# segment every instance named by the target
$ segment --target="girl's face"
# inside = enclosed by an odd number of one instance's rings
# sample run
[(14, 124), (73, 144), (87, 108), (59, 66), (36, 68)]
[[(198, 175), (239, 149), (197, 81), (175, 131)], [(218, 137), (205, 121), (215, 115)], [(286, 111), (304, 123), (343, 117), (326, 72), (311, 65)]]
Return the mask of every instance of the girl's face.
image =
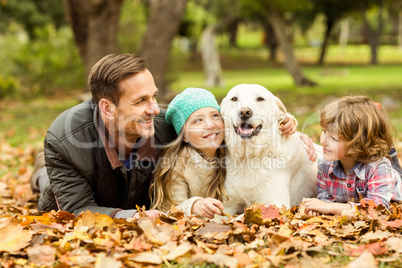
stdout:
[(223, 120), (218, 110), (214, 108), (210, 107), (206, 107), (198, 110), (191, 114), (187, 120), (184, 126), (184, 136), (183, 141), (190, 144), (197, 149), (204, 153), (207, 158), (211, 158), (215, 156), (216, 151), (223, 141), (224, 137), (224, 125)]
[(350, 157), (346, 157), (347, 149), (347, 141), (341, 137), (340, 138), (337, 134), (327, 131), (328, 130), (323, 130), (321, 135), (320, 137), (320, 141), (323, 147), (323, 151), (324, 155), (323, 156), (326, 161), (346, 160)]

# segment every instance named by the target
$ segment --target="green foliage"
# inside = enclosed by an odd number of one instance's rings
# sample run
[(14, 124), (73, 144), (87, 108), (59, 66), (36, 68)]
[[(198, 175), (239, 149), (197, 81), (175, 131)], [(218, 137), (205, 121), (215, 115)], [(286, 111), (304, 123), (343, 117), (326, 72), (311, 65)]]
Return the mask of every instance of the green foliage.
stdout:
[(35, 38), (35, 29), (43, 27), (49, 23), (53, 24), (57, 28), (58, 28), (65, 24), (63, 5), (62, 1), (46, 0), (4, 0), (0, 2), (0, 17), (2, 17), (2, 21), (0, 23), (0, 30), (5, 31), (10, 23), (15, 22), (23, 26), (30, 39)]
[(135, 53), (139, 48), (143, 34), (145, 31), (147, 22), (146, 13), (147, 13), (146, 6), (139, 0), (127, 0), (123, 2), (121, 10), (119, 26), (118, 41), (119, 45), (119, 49), (121, 53)]
[(35, 39), (28, 39), (25, 33), (18, 24), (12, 24), (0, 42), (3, 49), (0, 52), (0, 60), (2, 60), (3, 67), (0, 74), (9, 81), (7, 85), (8, 91), (4, 90), (1, 97), (10, 96), (27, 98), (45, 94), (52, 94), (59, 90), (66, 90), (73, 87), (81, 87), (84, 85), (83, 68), (80, 62), (77, 50), (73, 42), (71, 30), (64, 26), (57, 31), (53, 25), (49, 24), (41, 28), (35, 28)]
[(13, 95), (15, 92), (18, 87), (19, 89), (19, 84), (17, 80), (13, 77), (11, 76), (3, 77), (0, 73), (0, 99), (4, 98), (4, 97)]

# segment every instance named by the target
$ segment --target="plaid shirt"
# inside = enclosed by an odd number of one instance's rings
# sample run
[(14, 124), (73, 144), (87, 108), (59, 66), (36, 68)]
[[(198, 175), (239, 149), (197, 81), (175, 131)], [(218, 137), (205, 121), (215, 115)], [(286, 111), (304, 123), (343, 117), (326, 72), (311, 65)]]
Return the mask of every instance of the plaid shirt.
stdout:
[(400, 175), (393, 169), (389, 160), (386, 157), (379, 161), (365, 164), (359, 163), (345, 175), (339, 161), (334, 161), (326, 162), (321, 156), (318, 160), (317, 189), (318, 199), (329, 202), (337, 202), (344, 203), (358, 201), (363, 198), (367, 200), (372, 200), (377, 204), (382, 204), (388, 208), (390, 200), (398, 201), (402, 201), (402, 187)]

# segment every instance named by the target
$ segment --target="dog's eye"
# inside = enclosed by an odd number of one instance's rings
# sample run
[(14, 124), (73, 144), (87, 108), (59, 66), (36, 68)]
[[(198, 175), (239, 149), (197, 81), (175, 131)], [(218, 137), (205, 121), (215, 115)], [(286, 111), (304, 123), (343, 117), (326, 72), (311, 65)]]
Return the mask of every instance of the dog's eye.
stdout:
[(261, 102), (266, 100), (262, 97), (258, 97), (257, 100), (257, 102)]
[(236, 101), (239, 99), (236, 97), (232, 97), (232, 99), (231, 100), (235, 102)]

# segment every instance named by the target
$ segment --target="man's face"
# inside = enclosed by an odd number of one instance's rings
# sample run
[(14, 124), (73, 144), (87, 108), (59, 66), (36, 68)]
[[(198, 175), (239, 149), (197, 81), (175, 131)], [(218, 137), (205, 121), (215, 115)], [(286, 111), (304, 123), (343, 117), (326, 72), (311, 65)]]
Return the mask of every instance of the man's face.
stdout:
[(155, 98), (158, 91), (152, 75), (147, 69), (137, 74), (123, 80), (119, 84), (119, 88), (123, 93), (120, 98), (119, 103), (114, 112), (115, 124), (115, 128), (118, 130), (120, 139), (125, 138), (125, 141), (133, 143), (140, 137), (148, 138), (154, 135), (154, 124), (153, 120), (156, 115), (161, 113)]

